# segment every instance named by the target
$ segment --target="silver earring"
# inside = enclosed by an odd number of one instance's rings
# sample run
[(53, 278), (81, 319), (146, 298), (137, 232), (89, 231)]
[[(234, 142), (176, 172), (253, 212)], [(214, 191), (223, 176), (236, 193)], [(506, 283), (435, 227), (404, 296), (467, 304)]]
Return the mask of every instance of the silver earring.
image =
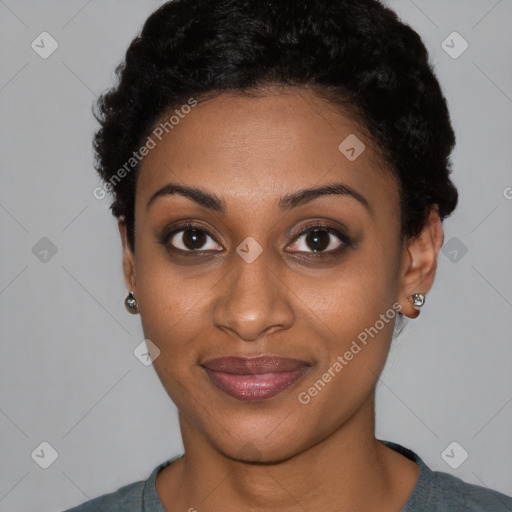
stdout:
[(425, 303), (425, 295), (422, 293), (416, 293), (412, 295), (413, 305), (415, 309), (418, 309), (422, 307)]
[(134, 295), (132, 291), (130, 291), (124, 301), (127, 311), (135, 315), (138, 311), (137, 304), (137, 302)]

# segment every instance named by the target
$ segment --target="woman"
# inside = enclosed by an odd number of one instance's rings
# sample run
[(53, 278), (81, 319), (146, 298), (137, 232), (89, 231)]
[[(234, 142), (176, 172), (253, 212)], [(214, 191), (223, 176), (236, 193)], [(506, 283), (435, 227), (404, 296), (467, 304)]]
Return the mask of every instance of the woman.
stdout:
[(146, 482), (136, 482), (70, 510), (84, 511), (257, 511), (512, 511), (512, 498), (431, 469), (411, 450), (375, 437), (374, 407), (376, 383), (385, 363), (397, 321), (417, 317), (434, 282), (438, 255), (444, 237), (441, 222), (457, 205), (457, 192), (449, 177), (449, 157), (455, 141), (445, 101), (419, 36), (376, 0), (178, 0), (165, 4), (147, 20), (140, 36), (133, 41), (118, 72), (120, 83), (100, 99), (98, 118), (102, 126), (95, 137), (97, 168), (105, 183), (97, 194), (114, 193), (113, 213), (119, 220), (128, 311), (140, 315), (154, 369), (178, 410), (185, 452), (157, 466)]

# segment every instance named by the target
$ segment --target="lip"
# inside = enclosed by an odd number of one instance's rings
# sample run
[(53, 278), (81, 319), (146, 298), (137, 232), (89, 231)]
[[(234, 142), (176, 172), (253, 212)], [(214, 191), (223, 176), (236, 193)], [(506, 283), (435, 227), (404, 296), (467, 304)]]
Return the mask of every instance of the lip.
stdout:
[(235, 398), (246, 401), (255, 401), (272, 397), (289, 387), (299, 379), (311, 368), (311, 364), (300, 360), (275, 356), (262, 355), (254, 357), (237, 357), (233, 356), (208, 360), (201, 364), (212, 383), (220, 390)]

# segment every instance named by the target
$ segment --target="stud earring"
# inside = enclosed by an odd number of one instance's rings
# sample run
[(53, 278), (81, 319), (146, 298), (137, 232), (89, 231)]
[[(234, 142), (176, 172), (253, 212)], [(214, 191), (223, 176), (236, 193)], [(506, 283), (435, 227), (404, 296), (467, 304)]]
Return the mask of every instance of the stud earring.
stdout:
[(136, 314), (138, 313), (137, 302), (134, 295), (132, 291), (130, 291), (125, 299), (124, 303), (126, 308), (129, 313)]
[(422, 293), (416, 293), (412, 295), (413, 305), (414, 309), (415, 309), (419, 310), (425, 303), (425, 295)]

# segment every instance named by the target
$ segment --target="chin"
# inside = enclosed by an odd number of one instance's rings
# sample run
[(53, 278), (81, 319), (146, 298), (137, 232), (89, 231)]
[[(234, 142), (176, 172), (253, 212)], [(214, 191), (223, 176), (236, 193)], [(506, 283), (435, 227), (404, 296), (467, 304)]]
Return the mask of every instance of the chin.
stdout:
[(258, 441), (248, 441), (246, 442), (241, 442), (236, 445), (231, 444), (220, 450), (224, 456), (233, 460), (250, 464), (275, 464), (286, 461), (296, 455), (297, 446), (286, 446), (279, 442), (279, 446), (273, 446), (273, 443), (258, 443)]
[(253, 416), (246, 416), (242, 422), (226, 414), (222, 427), (216, 426), (210, 421), (207, 426), (208, 430), (207, 436), (210, 440), (210, 444), (219, 452), (226, 457), (237, 461), (250, 463), (273, 464), (285, 461), (307, 449), (309, 440), (312, 446), (316, 441), (307, 435), (307, 429), (304, 420), (281, 414), (274, 414), (261, 418)]

